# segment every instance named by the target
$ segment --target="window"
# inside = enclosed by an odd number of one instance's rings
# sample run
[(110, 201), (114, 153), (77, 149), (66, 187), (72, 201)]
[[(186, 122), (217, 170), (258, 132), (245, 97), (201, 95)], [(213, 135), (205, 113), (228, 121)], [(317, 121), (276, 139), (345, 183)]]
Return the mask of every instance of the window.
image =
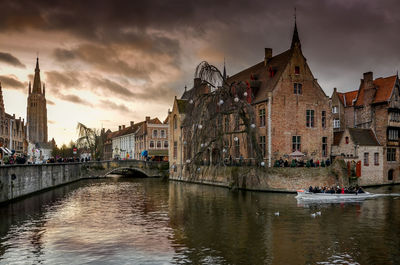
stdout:
[(340, 128), (340, 120), (338, 119), (334, 119), (333, 122), (333, 128)]
[(374, 153), (374, 165), (379, 165), (379, 153)]
[(165, 130), (161, 130), (160, 135), (161, 138), (165, 138)]
[(239, 115), (236, 115), (235, 118), (235, 130), (238, 130), (239, 128), (239, 124), (240, 120)]
[(327, 142), (327, 137), (322, 137), (322, 156), (325, 157), (327, 156), (327, 151), (328, 151), (327, 147), (328, 149)]
[(150, 148), (154, 148), (154, 141), (150, 141)]
[(295, 66), (295, 74), (298, 75), (300, 74), (300, 67), (299, 66)]
[(348, 144), (349, 144), (349, 137), (347, 135), (345, 138), (345, 143)]
[(394, 148), (387, 148), (387, 161), (396, 161), (396, 149)]
[(294, 83), (294, 94), (302, 94), (302, 84), (300, 83)]
[(177, 129), (177, 117), (175, 114), (173, 120), (174, 129)]
[(321, 120), (321, 122), (322, 128), (326, 128), (326, 111), (322, 111)]
[(157, 141), (157, 148), (161, 148), (161, 141)]
[(175, 160), (177, 157), (177, 141), (174, 141), (173, 156)]
[(398, 130), (390, 129), (388, 131), (388, 139), (391, 140), (397, 141), (398, 139)]
[(364, 166), (369, 166), (369, 153), (367, 152), (365, 153), (364, 154)]
[(164, 148), (168, 148), (168, 141), (164, 141)]
[(292, 136), (292, 150), (293, 152), (297, 150), (297, 151), (301, 151), (301, 136)]
[(396, 112), (391, 112), (390, 115), (390, 121), (399, 122), (400, 120), (400, 113)]
[(260, 127), (265, 127), (265, 108), (261, 109), (259, 111), (259, 121)]
[(235, 157), (238, 158), (240, 157), (240, 140), (239, 138), (236, 142), (235, 140)]
[(158, 131), (157, 130), (153, 130), (153, 138), (157, 138), (158, 136)]
[(310, 128), (314, 127), (314, 110), (306, 110), (306, 127), (309, 127)]
[(266, 146), (265, 139), (266, 141), (266, 136), (260, 136), (260, 143), (259, 143), (261, 151), (262, 151), (262, 156), (265, 157), (266, 151)]
[(333, 106), (335, 107), (332, 107), (332, 113), (334, 114), (338, 113), (338, 109), (337, 106)]
[(225, 131), (229, 131), (229, 125), (230, 121), (229, 116), (226, 116), (225, 119)]

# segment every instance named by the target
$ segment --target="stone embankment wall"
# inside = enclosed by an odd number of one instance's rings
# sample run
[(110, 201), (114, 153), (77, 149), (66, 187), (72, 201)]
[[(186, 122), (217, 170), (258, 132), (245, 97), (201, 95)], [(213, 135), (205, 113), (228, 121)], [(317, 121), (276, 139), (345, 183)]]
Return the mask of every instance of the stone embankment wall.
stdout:
[(201, 169), (191, 173), (184, 170), (186, 173), (183, 177), (170, 172), (170, 179), (175, 180), (220, 186), (231, 188), (262, 191), (270, 191), (293, 192), (299, 189), (307, 188), (310, 186), (331, 186), (336, 185), (345, 186), (349, 185), (348, 178), (344, 169), (342, 163), (336, 163), (330, 167), (310, 168), (283, 168), (243, 167), (228, 166), (226, 167), (204, 166), (198, 167)]
[(166, 177), (168, 173), (168, 162), (149, 162), (134, 160), (127, 160), (123, 161), (97, 161), (85, 163), (46, 164), (40, 165), (12, 165), (0, 167), (0, 204), (32, 193), (73, 182), (81, 179), (103, 177), (108, 173), (115, 169), (128, 168), (142, 173), (150, 177)]

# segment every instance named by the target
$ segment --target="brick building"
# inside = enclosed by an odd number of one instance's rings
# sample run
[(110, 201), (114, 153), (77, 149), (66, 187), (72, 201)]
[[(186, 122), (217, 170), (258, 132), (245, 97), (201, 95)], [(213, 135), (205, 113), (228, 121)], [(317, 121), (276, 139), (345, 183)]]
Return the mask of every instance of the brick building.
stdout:
[[(291, 45), (287, 51), (274, 56), (271, 49), (266, 47), (264, 60), (228, 78), (224, 67), (223, 79), (229, 84), (247, 84), (247, 90), (240, 95), (235, 92), (237, 97), (249, 103), (255, 115), (255, 128), (257, 132), (257, 141), (266, 164), (272, 167), (273, 161), (282, 157), (290, 159), (290, 155), (295, 151), (299, 151), (307, 158), (325, 160), (329, 158), (332, 134), (331, 106), (330, 101), (314, 77), (301, 50), (301, 45), (296, 24), (295, 25)], [(185, 91), (180, 100), (175, 98), (172, 110), (169, 114), (170, 126), (170, 146), (169, 151), (172, 176), (181, 174), (182, 166), (186, 161), (191, 159), (191, 151), (197, 148), (186, 138), (184, 130), (194, 130), (190, 128), (182, 128), (187, 110), (187, 105), (197, 109), (196, 100), (201, 95), (214, 93), (206, 83), (202, 83), (201, 78), (195, 78), (193, 88)], [(221, 157), (231, 160), (243, 160), (253, 161), (255, 155), (247, 134), (243, 132), (239, 116), (225, 116), (223, 121), (217, 121), (216, 128), (223, 127), (225, 132), (230, 131), (224, 136), (224, 140), (230, 148), (218, 149), (212, 146), (207, 150), (204, 157), (206, 162), (217, 163)], [(215, 127), (203, 129), (211, 134), (216, 131)]]
[[(242, 81), (249, 84), (249, 91), (248, 96), (257, 116), (256, 123), (258, 129), (259, 141), (264, 157), (271, 167), (271, 162), (282, 157), (289, 158), (290, 154), (296, 150), (301, 152), (308, 158), (324, 160), (329, 157), (332, 138), (332, 128), (330, 99), (326, 95), (314, 77), (303, 54), (296, 24), (295, 26), (290, 49), (273, 57), (272, 49), (266, 47), (264, 60), (228, 78), (229, 83)], [(246, 149), (240, 146), (241, 154), (248, 157)]]
[[(383, 78), (381, 77), (374, 80), (372, 71), (363, 74), (359, 88), (356, 92), (356, 97), (352, 101), (353, 105), (349, 110), (349, 114), (345, 116), (347, 128), (362, 128), (371, 130), (376, 137), (377, 141), (382, 148), (382, 169), (381, 174), (383, 178), (380, 183), (391, 183), (400, 181), (399, 162), (399, 150), (400, 112), (399, 88), (400, 86), (398, 76), (396, 75)], [(366, 172), (361, 172), (361, 177), (360, 182), (365, 181), (361, 178), (371, 178), (370, 173)], [(335, 132), (335, 138), (344, 131)], [(338, 149), (337, 154), (343, 151)], [(353, 95), (354, 91), (348, 92)], [(338, 95), (347, 93), (336, 93)], [(359, 158), (360, 162), (363, 158)], [(334, 105), (334, 98), (332, 100)]]
[(334, 132), (339, 131), (343, 131), (347, 128), (354, 128), (354, 104), (357, 98), (358, 90), (347, 92), (342, 93), (338, 92), (336, 88), (334, 88), (334, 91), (331, 97), (332, 105), (332, 116), (333, 128)]

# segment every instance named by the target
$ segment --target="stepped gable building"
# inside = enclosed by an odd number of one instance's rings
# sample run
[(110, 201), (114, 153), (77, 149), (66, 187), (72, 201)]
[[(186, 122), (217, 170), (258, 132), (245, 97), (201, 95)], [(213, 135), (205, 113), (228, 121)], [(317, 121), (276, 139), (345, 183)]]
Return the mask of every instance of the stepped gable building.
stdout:
[(26, 139), (26, 128), (24, 120), (20, 117), (16, 120), (15, 114), (11, 115), (5, 112), (5, 110), (2, 92), (2, 86), (0, 81), (0, 160), (6, 155), (10, 155), (13, 149), (18, 154), (26, 153), (28, 145)]
[[(271, 48), (266, 48), (264, 60), (228, 78), (228, 83), (243, 81), (249, 84), (248, 95), (248, 101), (252, 104), (257, 115), (257, 126), (259, 134), (259, 143), (269, 166), (271, 166), (271, 162), (282, 157), (289, 158), (292, 152), (299, 151), (309, 158), (324, 160), (329, 157), (332, 138), (332, 129), (330, 100), (324, 92), (313, 75), (302, 52), (296, 21), (290, 48), (286, 51), (274, 56)], [(240, 146), (241, 154), (246, 155), (246, 148)]]
[(40, 78), (39, 59), (37, 58), (33, 85), (31, 88), (31, 84), (29, 81), (29, 87), (27, 103), (27, 117), (28, 137), (28, 141), (34, 143), (47, 143), (48, 139), (47, 115), (47, 111), (45, 93), (45, 85), (42, 86)]

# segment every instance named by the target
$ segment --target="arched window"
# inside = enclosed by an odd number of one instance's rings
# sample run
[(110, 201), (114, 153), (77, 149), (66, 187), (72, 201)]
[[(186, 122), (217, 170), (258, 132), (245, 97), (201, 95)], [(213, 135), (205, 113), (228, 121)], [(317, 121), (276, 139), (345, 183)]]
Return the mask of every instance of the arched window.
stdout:
[(178, 116), (174, 115), (173, 120), (174, 130), (177, 129), (177, 117)]

